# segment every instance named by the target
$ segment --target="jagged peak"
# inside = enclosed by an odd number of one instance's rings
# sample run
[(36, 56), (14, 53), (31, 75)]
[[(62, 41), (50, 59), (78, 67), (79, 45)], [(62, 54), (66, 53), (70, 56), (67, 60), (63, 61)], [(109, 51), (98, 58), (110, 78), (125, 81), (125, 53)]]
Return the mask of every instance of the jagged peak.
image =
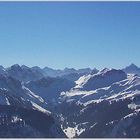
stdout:
[(133, 63), (130, 64), (130, 65), (125, 68), (139, 68)]
[(16, 70), (14, 69), (18, 70), (21, 70), (21, 68), (19, 64), (15, 64), (10, 67), (6, 68), (6, 70)]
[(19, 64), (15, 64), (10, 67), (20, 67), (20, 65)]

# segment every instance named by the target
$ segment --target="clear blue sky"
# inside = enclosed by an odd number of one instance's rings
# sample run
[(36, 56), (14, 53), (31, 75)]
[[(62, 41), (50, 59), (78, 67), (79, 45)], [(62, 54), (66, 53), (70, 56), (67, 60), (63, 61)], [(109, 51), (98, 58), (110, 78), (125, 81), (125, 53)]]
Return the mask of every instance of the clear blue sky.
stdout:
[(117, 68), (121, 68), (133, 62), (140, 67), (140, 2), (70, 2), (4, 2), (0, 2), (0, 64), (6, 67), (16, 63), (20, 64), (24, 64), (28, 66), (32, 66), (37, 65), (42, 67), (47, 66), (54, 68), (58, 68), (71, 67), (78, 68), (89, 67), (93, 68), (95, 67), (100, 69), (104, 67)]

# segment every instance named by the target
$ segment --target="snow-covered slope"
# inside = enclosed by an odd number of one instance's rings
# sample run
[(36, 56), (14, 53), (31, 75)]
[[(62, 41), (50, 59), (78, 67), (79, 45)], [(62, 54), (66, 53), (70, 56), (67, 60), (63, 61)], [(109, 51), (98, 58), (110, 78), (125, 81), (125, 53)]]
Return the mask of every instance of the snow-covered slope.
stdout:
[[(7, 105), (14, 105), (28, 108), (32, 108), (39, 109), (37, 106), (37, 105), (42, 107), (46, 107), (47, 105), (45, 101), (39, 96), (38, 96), (34, 93), (32, 92), (19, 81), (9, 76), (0, 75), (0, 104)], [(36, 103), (36, 107), (35, 105)]]
[[(70, 136), (79, 137), (91, 137), (89, 138), (96, 137), (139, 137), (140, 135), (139, 130), (138, 132), (139, 125), (134, 126), (136, 125), (132, 122), (136, 122), (135, 118), (140, 119), (139, 113), (140, 107), (140, 78), (136, 75), (127, 75), (120, 70), (112, 70), (104, 69), (104, 70), (95, 75), (89, 75), (82, 77), (76, 82), (78, 86), (77, 86), (69, 91), (61, 93), (61, 97), (59, 99), (59, 106), (61, 109), (60, 114), (62, 114), (63, 118), (61, 122), (66, 134)], [(128, 117), (126, 117), (130, 115), (131, 124), (128, 122), (127, 126), (123, 126), (122, 122), (129, 121)], [(136, 133), (130, 135), (131, 128), (135, 128)], [(88, 88), (84, 88), (86, 84), (88, 84)], [(83, 128), (82, 124), (86, 124)], [(91, 79), (90, 84), (88, 83)], [(98, 86), (99, 82), (101, 84)], [(97, 84), (96, 82), (97, 79)]]
[(97, 74), (93, 74), (85, 75), (79, 78), (76, 82), (77, 86), (74, 88), (80, 88), (81, 90), (85, 90), (87, 91), (92, 90), (103, 87), (106, 87), (110, 85), (115, 82), (125, 79), (126, 79), (127, 75), (123, 71), (119, 70), (111, 69), (112, 70), (107, 69), (103, 69), (103, 70), (98, 72)]

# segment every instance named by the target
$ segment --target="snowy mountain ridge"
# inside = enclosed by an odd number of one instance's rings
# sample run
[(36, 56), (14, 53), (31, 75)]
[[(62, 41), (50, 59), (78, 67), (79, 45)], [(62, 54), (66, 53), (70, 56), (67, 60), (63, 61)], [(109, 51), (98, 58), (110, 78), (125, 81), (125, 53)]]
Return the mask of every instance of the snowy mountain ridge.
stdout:
[[(3, 130), (0, 134), (1, 137), (17, 132), (13, 131), (12, 125), (16, 128), (20, 127), (20, 135), (17, 136), (30, 136), (30, 132), (34, 132), (34, 137), (67, 137), (71, 138), (75, 137), (88, 138), (120, 137), (140, 137), (139, 127), (140, 113), (140, 79), (138, 67), (134, 65), (131, 65), (121, 70), (117, 69), (111, 69), (105, 68), (99, 71), (95, 69), (92, 70), (88, 68), (76, 70), (73, 68), (66, 68), (63, 70), (54, 70), (47, 67), (43, 69), (37, 66), (30, 68), (24, 65), (20, 66), (16, 64), (8, 68), (0, 67), (0, 107), (6, 115), (10, 118), (11, 123), (7, 121), (7, 117), (5, 118), (5, 122), (0, 127), (4, 130), (7, 129), (7, 124), (10, 126), (9, 133)], [(49, 127), (43, 125), (43, 121), (39, 127), (34, 117), (39, 114), (41, 120), (50, 117), (46, 122), (50, 124)], [(15, 117), (15, 112), (18, 122), (12, 123), (12, 118)], [(27, 133), (25, 134), (21, 133), (23, 129)], [(30, 119), (25, 114), (30, 114)], [(34, 111), (34, 116), (31, 116)], [(9, 114), (11, 110), (13, 113)], [(23, 111), (25, 115), (20, 112)], [(0, 114), (0, 116), (4, 116)]]
[[(65, 110), (64, 114), (67, 116), (66, 119), (69, 125), (64, 125), (64, 130), (65, 130), (67, 135), (71, 137), (91, 137), (89, 138), (98, 137), (130, 137), (129, 132), (125, 132), (124, 135), (120, 130), (121, 128), (123, 132), (127, 130), (124, 130), (131, 126), (135, 127), (133, 120), (135, 123), (135, 117), (136, 119), (139, 115), (140, 105), (140, 77), (137, 75), (133, 74), (129, 74), (125, 75), (121, 70), (104, 70), (94, 75), (89, 75), (82, 77), (77, 81), (76, 82), (78, 86), (66, 92), (62, 92), (60, 98), (59, 97), (60, 104), (63, 104), (63, 106), (68, 106), (69, 110), (72, 110), (72, 108), (77, 108), (75, 110), (73, 109), (73, 116), (72, 114), (68, 115), (65, 114), (69, 113), (64, 109)], [(95, 81), (96, 76), (105, 76), (106, 79), (108, 74), (110, 75), (110, 80), (113, 81), (110, 85), (102, 84), (102, 86), (96, 88), (95, 90), (94, 85), (90, 84), (90, 89), (88, 91), (84, 89), (85, 85), (90, 83), (87, 82), (91, 79)], [(103, 123), (104, 121), (102, 117), (105, 116), (112, 117), (109, 114), (103, 111), (103, 110), (109, 111), (116, 113), (112, 110), (113, 106), (118, 110), (115, 111), (120, 111), (122, 114), (117, 115), (112, 118), (111, 119), (113, 119), (113, 123), (110, 123), (111, 120), (107, 119), (105, 124)], [(80, 128), (82, 131), (79, 135), (77, 132), (77, 127), (82, 124), (88, 122), (90, 122), (90, 126), (88, 123), (84, 129)], [(123, 127), (125, 121), (129, 119), (131, 119), (130, 125), (128, 121), (128, 126)], [(113, 74), (117, 75), (115, 74), (119, 72), (120, 76), (116, 81), (116, 76), (111, 75)], [(101, 130), (99, 130), (98, 126), (100, 126), (101, 124), (103, 128), (106, 127), (111, 127)], [(115, 122), (114, 118), (118, 116), (117, 121), (118, 122)], [(139, 134), (137, 131), (138, 134), (132, 134), (139, 137)], [(105, 84), (106, 82), (103, 77), (102, 79), (102, 83), (104, 80)], [(110, 128), (114, 129), (111, 132)], [(120, 107), (122, 104), (122, 110)], [(97, 132), (96, 134), (96, 129), (98, 130)], [(105, 132), (106, 130), (110, 132)], [(88, 114), (88, 117), (85, 115)], [(138, 131), (138, 128), (135, 130)], [(99, 107), (99, 111), (98, 113), (98, 109)], [(104, 112), (99, 112), (102, 110), (102, 111)], [(67, 122), (63, 122), (64, 124)], [(139, 125), (137, 126), (136, 127), (139, 127)], [(106, 135), (103, 134), (106, 133)], [(94, 110), (96, 111), (91, 111)], [(100, 131), (101, 133), (98, 132)]]

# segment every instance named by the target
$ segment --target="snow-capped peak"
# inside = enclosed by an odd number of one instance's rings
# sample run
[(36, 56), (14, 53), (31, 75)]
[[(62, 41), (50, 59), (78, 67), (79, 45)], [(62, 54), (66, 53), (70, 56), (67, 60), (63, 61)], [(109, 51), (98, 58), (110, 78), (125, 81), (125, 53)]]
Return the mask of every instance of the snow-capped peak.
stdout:
[(98, 74), (103, 73), (103, 74), (110, 70), (111, 69), (105, 68), (101, 70), (98, 72)]
[(111, 69), (104, 69), (100, 71), (96, 74), (90, 75), (92, 74), (86, 75), (85, 75), (79, 78), (76, 82), (76, 84), (77, 84), (75, 88), (82, 88), (84, 90), (91, 90), (99, 88), (108, 86), (113, 83), (127, 78), (127, 74), (121, 70)]

